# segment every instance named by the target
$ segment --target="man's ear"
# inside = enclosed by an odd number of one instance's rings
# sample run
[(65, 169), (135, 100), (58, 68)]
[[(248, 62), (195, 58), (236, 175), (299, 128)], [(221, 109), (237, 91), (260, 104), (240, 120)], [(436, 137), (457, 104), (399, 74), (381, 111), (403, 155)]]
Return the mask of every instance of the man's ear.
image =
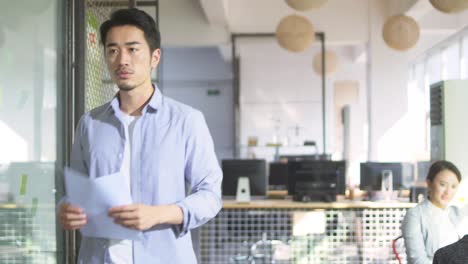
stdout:
[(154, 50), (152, 54), (151, 55), (151, 68), (154, 69), (158, 66), (161, 56), (161, 49), (157, 48), (159, 49)]

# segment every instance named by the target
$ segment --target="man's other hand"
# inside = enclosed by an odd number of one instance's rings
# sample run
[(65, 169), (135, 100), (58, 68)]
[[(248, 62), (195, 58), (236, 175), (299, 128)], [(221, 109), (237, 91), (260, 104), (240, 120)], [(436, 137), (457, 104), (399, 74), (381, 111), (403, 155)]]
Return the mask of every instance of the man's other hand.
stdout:
[(64, 203), (60, 205), (59, 214), (59, 221), (62, 227), (67, 230), (73, 230), (78, 229), (84, 226), (87, 222), (86, 215), (82, 209), (78, 207), (72, 205), (68, 203)]
[(133, 204), (129, 205), (112, 207), (109, 211), (109, 216), (115, 219), (115, 222), (123, 226), (142, 231), (149, 229), (154, 226), (162, 224), (181, 224), (183, 219), (182, 209), (176, 205), (164, 205), (152, 206), (141, 204)]

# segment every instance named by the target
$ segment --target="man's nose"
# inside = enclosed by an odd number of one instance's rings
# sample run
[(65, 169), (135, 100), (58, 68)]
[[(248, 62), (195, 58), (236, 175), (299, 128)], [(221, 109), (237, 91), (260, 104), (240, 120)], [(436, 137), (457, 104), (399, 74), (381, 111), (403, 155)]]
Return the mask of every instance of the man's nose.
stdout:
[(120, 51), (118, 58), (117, 58), (119, 65), (128, 65), (129, 63), (129, 55), (124, 49), (121, 53)]

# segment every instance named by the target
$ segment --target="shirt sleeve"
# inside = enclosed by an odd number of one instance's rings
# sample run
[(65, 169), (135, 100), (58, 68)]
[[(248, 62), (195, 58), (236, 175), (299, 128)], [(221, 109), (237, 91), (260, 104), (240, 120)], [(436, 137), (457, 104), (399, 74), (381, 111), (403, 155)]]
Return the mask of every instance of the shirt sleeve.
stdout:
[[(75, 132), (74, 141), (72, 147), (70, 161), (70, 165), (71, 169), (75, 170), (87, 175), (87, 167), (85, 161), (83, 157), (83, 153), (82, 138), (84, 134), (84, 115), (79, 121)], [(65, 194), (59, 201), (57, 205), (57, 210), (63, 203), (68, 202), (68, 198)]]
[(88, 175), (88, 170), (83, 154), (83, 148), (84, 150), (83, 143), (83, 138), (85, 135), (85, 121), (86, 115), (84, 115), (79, 121), (76, 130), (74, 138), (74, 142), (72, 146), (70, 161), (70, 166), (72, 169), (77, 171), (83, 174)]
[(425, 247), (425, 243), (422, 232), (421, 227), (420, 217), (418, 217), (418, 213), (415, 208), (408, 210), (402, 224), (402, 231), (406, 250), (407, 258), (408, 263), (415, 264), (432, 264), (432, 259), (427, 255)]
[(200, 226), (216, 216), (222, 206), (221, 190), (222, 174), (214, 149), (214, 144), (205, 120), (201, 112), (197, 111), (193, 111), (186, 119), (184, 127), (184, 133), (186, 136), (185, 178), (190, 188), (190, 194), (184, 199), (176, 203), (183, 211), (183, 223), (175, 228), (177, 236), (183, 236), (190, 230)]

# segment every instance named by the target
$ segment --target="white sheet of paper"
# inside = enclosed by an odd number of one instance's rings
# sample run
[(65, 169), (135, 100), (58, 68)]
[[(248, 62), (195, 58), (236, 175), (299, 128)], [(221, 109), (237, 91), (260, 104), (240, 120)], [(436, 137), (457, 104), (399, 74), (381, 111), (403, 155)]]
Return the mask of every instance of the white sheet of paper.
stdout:
[(126, 184), (123, 176), (119, 173), (112, 174), (91, 179), (87, 176), (69, 168), (65, 168), (65, 184), (68, 200), (73, 205), (78, 206), (84, 210), (87, 216), (88, 223), (80, 229), (83, 236), (117, 239), (141, 240), (142, 236), (142, 232), (124, 227), (118, 224), (114, 223), (114, 219), (108, 216), (108, 211), (111, 207), (116, 206), (133, 204), (130, 192)]

